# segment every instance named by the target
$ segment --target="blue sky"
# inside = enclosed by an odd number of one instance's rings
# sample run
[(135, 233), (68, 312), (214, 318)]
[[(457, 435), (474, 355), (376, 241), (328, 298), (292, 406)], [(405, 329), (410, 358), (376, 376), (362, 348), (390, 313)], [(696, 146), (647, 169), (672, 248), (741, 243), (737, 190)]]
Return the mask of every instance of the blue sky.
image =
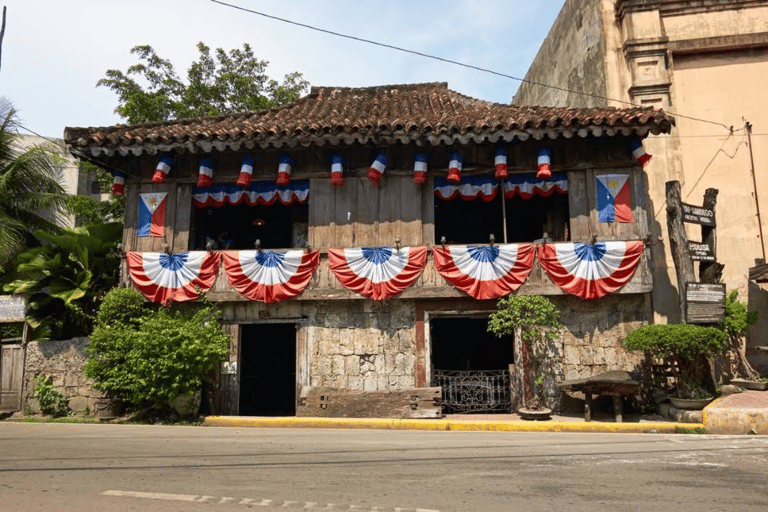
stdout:
[[(0, 72), (0, 95), (12, 100), (25, 127), (47, 137), (61, 137), (65, 126), (106, 126), (122, 122), (113, 112), (118, 98), (108, 89), (94, 87), (108, 68), (125, 69), (136, 61), (129, 51), (134, 45), (151, 44), (160, 56), (172, 61), (181, 77), (197, 54), (196, 43), (202, 41), (212, 48), (232, 49), (248, 42), (259, 59), (269, 60), (268, 74), (274, 78), (298, 70), (314, 85), (362, 86), (441, 81), (447, 81), (452, 89), (479, 99), (508, 103), (519, 86), (517, 81), (317, 32), (236, 10), (207, 0), (132, 0), (127, 3), (101, 0), (6, 0), (7, 22), (2, 48), (2, 68)], [(274, 0), (227, 0), (233, 4), (318, 27), (475, 65), (522, 78), (565, 0), (393, 0), (385, 2), (361, 0), (278, 1)]]

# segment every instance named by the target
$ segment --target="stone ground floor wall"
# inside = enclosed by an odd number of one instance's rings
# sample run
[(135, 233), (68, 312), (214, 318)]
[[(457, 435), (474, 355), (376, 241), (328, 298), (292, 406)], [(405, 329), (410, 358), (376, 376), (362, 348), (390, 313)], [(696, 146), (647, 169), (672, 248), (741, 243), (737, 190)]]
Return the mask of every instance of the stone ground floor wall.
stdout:
[(35, 393), (35, 380), (40, 375), (53, 376), (53, 386), (59, 389), (65, 397), (69, 398), (69, 408), (76, 412), (94, 411), (93, 402), (102, 395), (90, 386), (90, 381), (84, 376), (83, 369), (86, 358), (85, 351), (89, 342), (88, 338), (75, 338), (71, 340), (59, 341), (34, 341), (27, 344), (23, 381), (22, 404), (22, 412), (39, 413), (40, 409)]

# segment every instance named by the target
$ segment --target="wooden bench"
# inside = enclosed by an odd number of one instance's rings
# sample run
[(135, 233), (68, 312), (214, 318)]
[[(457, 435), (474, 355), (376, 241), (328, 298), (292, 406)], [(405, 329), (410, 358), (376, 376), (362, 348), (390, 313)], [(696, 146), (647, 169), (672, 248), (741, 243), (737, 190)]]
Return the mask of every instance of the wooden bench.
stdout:
[(590, 422), (593, 403), (592, 399), (593, 395), (601, 395), (612, 396), (616, 422), (623, 422), (623, 397), (637, 394), (641, 388), (639, 382), (632, 380), (630, 374), (625, 371), (613, 371), (582, 379), (570, 380), (558, 383), (558, 387), (563, 390), (582, 392), (585, 396), (585, 421)]

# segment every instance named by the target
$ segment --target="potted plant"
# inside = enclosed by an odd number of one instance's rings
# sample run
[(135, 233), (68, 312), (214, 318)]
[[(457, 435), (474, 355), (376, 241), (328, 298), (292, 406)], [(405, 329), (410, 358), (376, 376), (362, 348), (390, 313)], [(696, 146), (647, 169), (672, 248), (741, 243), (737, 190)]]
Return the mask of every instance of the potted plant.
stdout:
[(498, 310), (490, 316), (487, 329), (498, 337), (513, 334), (521, 343), (524, 372), (523, 383), (523, 406), (517, 410), (523, 419), (548, 419), (552, 411), (543, 404), (542, 396), (546, 374), (551, 371), (551, 362), (549, 358), (551, 343), (558, 337), (561, 326), (561, 313), (548, 298), (536, 295), (511, 295), (506, 298), (500, 299), (497, 304)]
[(764, 379), (751, 365), (746, 356), (746, 336), (748, 327), (757, 322), (757, 311), (749, 311), (746, 304), (738, 300), (737, 291), (732, 289), (726, 297), (725, 312), (725, 320), (720, 327), (727, 334), (731, 350), (735, 353), (737, 361), (734, 377), (730, 383), (747, 389), (760, 390), (768, 390), (768, 379)]
[(675, 393), (669, 398), (675, 407), (686, 409), (701, 409), (714, 399), (713, 395), (702, 387), (705, 370), (708, 368), (707, 358), (721, 353), (728, 348), (727, 336), (723, 330), (713, 327), (707, 327), (690, 324), (673, 324), (667, 325), (658, 324), (645, 326), (634, 330), (626, 336), (625, 345), (628, 350), (642, 350), (651, 356), (670, 360), (675, 384)]

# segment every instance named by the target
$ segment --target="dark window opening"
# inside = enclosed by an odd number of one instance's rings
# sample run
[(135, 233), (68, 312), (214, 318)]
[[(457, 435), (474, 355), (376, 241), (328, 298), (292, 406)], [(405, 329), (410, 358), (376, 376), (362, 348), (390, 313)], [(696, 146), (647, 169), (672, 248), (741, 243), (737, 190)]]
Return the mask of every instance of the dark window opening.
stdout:
[(270, 323), (245, 325), (241, 326), (240, 369), (240, 393), (239, 414), (254, 416), (293, 416), (296, 412), (296, 328), (295, 324)]
[(502, 242), (503, 227), (501, 201), (497, 198), (489, 202), (479, 199), (468, 201), (458, 198), (447, 200), (435, 197), (435, 240), (439, 243), (444, 236), (447, 244), (481, 244), (488, 243), (490, 234), (493, 234), (497, 242)]
[(511, 243), (520, 242), (530, 242), (546, 238), (556, 241), (567, 241), (569, 237), (567, 224), (569, 219), (568, 195), (555, 193), (548, 197), (535, 196), (528, 199), (524, 199), (518, 196), (506, 199), (507, 231), (507, 241)]
[(261, 248), (268, 249), (291, 248), (304, 248), (307, 242), (308, 204), (295, 204), (287, 206), (279, 203), (271, 205), (230, 205), (197, 209), (195, 217), (195, 233), (193, 249), (202, 250), (206, 249), (208, 244), (212, 244), (212, 249), (254, 249), (258, 239)]
[(444, 370), (507, 370), (509, 365), (514, 363), (513, 336), (509, 335), (499, 338), (487, 331), (488, 318), (438, 318), (430, 321), (430, 331), (432, 362), (434, 368)]

